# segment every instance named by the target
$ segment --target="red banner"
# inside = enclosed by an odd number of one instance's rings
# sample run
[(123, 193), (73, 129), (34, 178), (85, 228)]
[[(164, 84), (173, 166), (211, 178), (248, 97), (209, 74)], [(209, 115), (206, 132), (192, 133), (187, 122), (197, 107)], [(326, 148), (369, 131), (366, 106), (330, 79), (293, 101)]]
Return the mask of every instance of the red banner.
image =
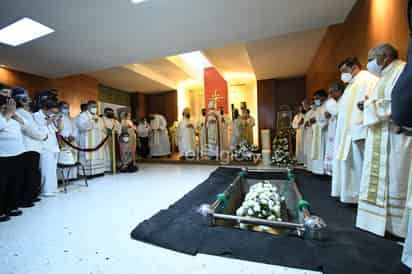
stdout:
[(228, 113), (228, 85), (226, 81), (214, 67), (204, 69), (204, 86), (205, 94), (204, 92), (205, 100), (205, 105), (208, 112), (209, 110), (208, 105), (211, 100), (214, 100), (216, 103), (216, 110), (220, 110), (223, 106), (225, 113)]

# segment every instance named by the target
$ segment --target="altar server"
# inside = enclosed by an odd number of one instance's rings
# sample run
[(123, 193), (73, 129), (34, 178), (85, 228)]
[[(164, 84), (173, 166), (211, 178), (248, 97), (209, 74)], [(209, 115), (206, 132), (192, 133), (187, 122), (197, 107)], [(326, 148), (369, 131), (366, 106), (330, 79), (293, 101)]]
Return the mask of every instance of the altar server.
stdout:
[(344, 203), (358, 203), (358, 198), (363, 161), (364, 143), (366, 136), (366, 128), (363, 124), (363, 112), (361, 106), (363, 101), (366, 97), (371, 95), (378, 79), (376, 76), (367, 71), (361, 70), (361, 65), (356, 57), (349, 57), (340, 63), (338, 67), (341, 73), (341, 80), (348, 84), (341, 99), (342, 101), (339, 105), (339, 110), (335, 142), (335, 157), (332, 180), (332, 197), (340, 197), (340, 201)]
[[(77, 128), (74, 119), (70, 117), (70, 105), (66, 102), (63, 101), (59, 103), (60, 111), (62, 116), (60, 126), (60, 135), (68, 141), (77, 146), (76, 140), (77, 132)], [(78, 158), (78, 152), (62, 141), (61, 146), (61, 150), (71, 151), (74, 161), (77, 162)], [(65, 173), (66, 179), (72, 180), (77, 179), (78, 173), (78, 168), (71, 168), (66, 175), (66, 171)]]
[(121, 126), (117, 119), (116, 121), (114, 110), (111, 108), (105, 108), (104, 111), (103, 123), (106, 129), (109, 138), (106, 143), (104, 147), (105, 168), (105, 172), (113, 173), (116, 169), (118, 159), (116, 159), (116, 139), (120, 134), (121, 130)]
[(42, 131), (34, 120), (30, 107), (31, 100), (26, 91), (21, 88), (15, 88), (12, 92), (12, 96), (16, 103), (17, 111), (16, 109), (16, 114), (23, 118), (25, 122), (25, 126), (22, 127), (23, 142), (26, 150), (23, 155), (24, 161), (24, 169), (23, 167), (24, 178), (21, 195), (21, 207), (29, 207), (33, 206), (33, 202), (38, 201), (38, 196), (41, 190), (40, 158), (40, 154), (42, 150), (42, 141), (46, 140), (48, 136), (47, 132)]
[(303, 143), (304, 141), (302, 135), (304, 119), (303, 108), (304, 107), (300, 106), (299, 109), (298, 113), (295, 115), (292, 123), (292, 127), (295, 129), (296, 133), (296, 139), (295, 156), (298, 163), (301, 164), (304, 162)]
[(327, 127), (328, 125), (327, 120), (325, 116), (326, 110), (326, 106), (325, 102), (327, 98), (327, 92), (322, 89), (314, 92), (314, 114), (310, 121), (311, 126), (312, 130), (312, 138), (311, 165), (311, 170), (314, 174), (321, 175), (325, 174), (324, 169), (324, 159), (326, 144)]
[(103, 175), (105, 171), (104, 146), (101, 146), (107, 135), (103, 120), (98, 116), (97, 109), (97, 105), (96, 101), (89, 101), (87, 104), (87, 111), (81, 113), (78, 120), (79, 136), (79, 146), (83, 149), (93, 149), (93, 151), (83, 151), (79, 152), (79, 161), (84, 165), (86, 176), (94, 176)]
[(194, 123), (190, 118), (190, 108), (184, 108), (182, 115), (183, 115), (182, 119), (179, 123), (177, 131), (178, 141), (178, 145), (180, 156), (183, 159), (194, 158), (196, 150), (195, 141), (195, 127)]
[(148, 157), (150, 153), (149, 144), (150, 126), (147, 122), (146, 118), (142, 118), (139, 123), (137, 129), (137, 133), (139, 138), (140, 144), (140, 149), (139, 153), (141, 157), (145, 159), (146, 158)]
[(199, 141), (199, 149), (200, 157), (202, 157), (206, 155), (205, 151), (206, 141), (206, 110), (204, 107), (201, 111), (201, 116), (198, 122), (197, 123), (197, 130)]
[(150, 124), (151, 128), (151, 133), (149, 141), (150, 151), (152, 156), (156, 157), (167, 156), (171, 153), (169, 136), (168, 135), (167, 122), (164, 116), (159, 114), (150, 114), (151, 120)]
[(400, 237), (406, 237), (406, 226), (401, 226), (407, 222), (407, 214), (405, 208), (409, 177), (412, 166), (411, 162), (412, 156), (412, 139), (401, 132), (397, 126), (391, 121), (391, 94), (394, 86), (405, 66), (405, 62), (398, 59), (398, 52), (391, 44), (381, 44), (372, 49), (369, 53), (368, 70), (372, 73), (380, 76), (372, 95), (365, 103), (364, 116), (364, 124), (369, 128), (366, 140), (364, 160), (356, 225), (357, 227), (384, 237), (386, 231)]
[(340, 83), (334, 83), (330, 85), (328, 90), (329, 96), (328, 100), (325, 103), (326, 110), (325, 117), (328, 121), (327, 135), (326, 140), (325, 157), (324, 164), (325, 174), (332, 176), (333, 165), (334, 157), (334, 145), (336, 132), (336, 128), (338, 112), (338, 107), (344, 88)]
[(58, 154), (60, 150), (56, 135), (59, 131), (61, 120), (59, 113), (59, 108), (57, 102), (48, 98), (42, 105), (40, 110), (32, 115), (35, 121), (40, 128), (42, 132), (47, 132), (48, 138), (42, 142), (42, 149), (40, 155), (40, 165), (42, 181), (42, 196), (47, 197), (54, 197), (58, 191), (57, 168)]
[(22, 155), (25, 151), (25, 147), (23, 141), (21, 126), (21, 120), (15, 117), (16, 106), (14, 100), (7, 96), (0, 94), (0, 175), (0, 222), (6, 221), (10, 220), (10, 216), (17, 216), (22, 214), (22, 211), (18, 210), (20, 194), (20, 190), (23, 178), (23, 175), (21, 171), (22, 161)]

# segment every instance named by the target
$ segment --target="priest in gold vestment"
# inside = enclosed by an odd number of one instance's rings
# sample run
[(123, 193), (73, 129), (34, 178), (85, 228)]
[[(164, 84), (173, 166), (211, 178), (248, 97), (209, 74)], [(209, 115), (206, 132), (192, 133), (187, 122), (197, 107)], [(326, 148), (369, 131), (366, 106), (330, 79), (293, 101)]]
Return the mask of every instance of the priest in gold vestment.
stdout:
[(404, 62), (399, 60), (397, 50), (389, 44), (381, 44), (371, 50), (369, 56), (368, 70), (380, 77), (370, 98), (365, 102), (364, 123), (368, 129), (365, 148), (365, 153), (360, 190), (356, 227), (371, 232), (380, 236), (384, 236), (386, 231), (400, 237), (406, 237), (407, 212), (405, 208), (409, 177), (411, 168), (412, 150), (412, 139), (400, 132), (399, 128), (391, 120), (391, 94), (394, 86), (405, 66)]

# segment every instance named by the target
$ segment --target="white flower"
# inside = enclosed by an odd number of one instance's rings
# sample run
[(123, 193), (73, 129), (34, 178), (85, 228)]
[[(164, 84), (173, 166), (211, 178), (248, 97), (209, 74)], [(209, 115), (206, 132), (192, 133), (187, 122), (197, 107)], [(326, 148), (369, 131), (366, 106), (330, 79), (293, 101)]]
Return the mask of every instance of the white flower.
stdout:
[(254, 213), (252, 209), (250, 207), (247, 212), (248, 215), (250, 216), (254, 215)]

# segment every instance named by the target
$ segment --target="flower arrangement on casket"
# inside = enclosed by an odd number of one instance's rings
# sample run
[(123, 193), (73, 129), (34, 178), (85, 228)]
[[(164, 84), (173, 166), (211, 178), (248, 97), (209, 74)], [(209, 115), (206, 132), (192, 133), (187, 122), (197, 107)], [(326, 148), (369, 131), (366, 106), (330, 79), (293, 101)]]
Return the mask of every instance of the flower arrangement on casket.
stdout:
[(259, 152), (259, 148), (255, 145), (254, 144), (250, 144), (246, 141), (242, 141), (241, 143), (237, 145), (233, 152), (234, 159), (239, 160), (244, 160), (249, 161), (254, 160), (254, 155), (258, 154)]
[(281, 196), (277, 187), (272, 185), (269, 181), (264, 181), (256, 184), (251, 187), (249, 191), (246, 195), (241, 207), (237, 209), (236, 214), (237, 216), (261, 218), (262, 219), (266, 219), (270, 221), (282, 221), (281, 208), (281, 202), (286, 199), (282, 196)]

